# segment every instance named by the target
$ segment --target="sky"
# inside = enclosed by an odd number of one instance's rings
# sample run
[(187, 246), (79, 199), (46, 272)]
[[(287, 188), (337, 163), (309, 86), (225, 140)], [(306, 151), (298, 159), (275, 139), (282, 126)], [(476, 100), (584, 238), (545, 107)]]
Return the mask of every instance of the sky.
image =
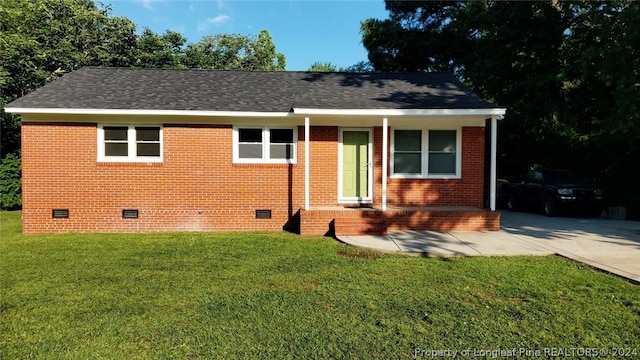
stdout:
[(257, 36), (261, 30), (265, 29), (269, 31), (277, 50), (286, 56), (286, 69), (292, 71), (305, 71), (315, 62), (330, 62), (338, 67), (348, 67), (360, 61), (367, 61), (367, 53), (361, 42), (360, 22), (368, 18), (386, 19), (388, 14), (385, 8), (383, 0), (261, 0), (103, 0), (102, 3), (111, 7), (111, 15), (127, 17), (136, 24), (139, 34), (146, 27), (160, 34), (169, 29), (183, 34), (190, 43), (199, 41), (203, 36), (224, 33)]

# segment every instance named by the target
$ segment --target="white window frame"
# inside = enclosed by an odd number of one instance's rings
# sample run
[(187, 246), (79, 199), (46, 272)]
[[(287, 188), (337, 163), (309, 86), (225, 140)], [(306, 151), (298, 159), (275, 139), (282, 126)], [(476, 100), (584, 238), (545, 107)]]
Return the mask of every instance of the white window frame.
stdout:
[[(425, 128), (395, 127), (390, 129), (391, 134), (390, 155), (390, 159), (389, 164), (390, 168), (391, 178), (436, 179), (461, 179), (462, 141), (462, 129), (458, 127), (453, 128), (449, 127)], [(456, 170), (455, 174), (429, 174), (428, 172), (429, 158), (428, 135), (431, 130), (436, 131), (442, 130), (449, 131), (456, 131)], [(419, 174), (411, 174), (395, 173), (395, 130), (412, 130), (421, 131), (421, 143), (422, 147), (421, 156), (421, 164), (422, 172)]]
[[(233, 125), (233, 163), (256, 164), (297, 164), (297, 159), (298, 135), (297, 127), (287, 126), (267, 126), (245, 125)], [(239, 129), (262, 129), (262, 158), (239, 158)], [(270, 138), (270, 133), (271, 129), (283, 129), (292, 130), (293, 137), (292, 142), (292, 159), (271, 159), (270, 154), (271, 145)]]
[[(97, 162), (127, 162), (156, 163), (163, 162), (164, 145), (163, 140), (163, 125), (151, 125), (105, 124), (98, 124), (97, 131)], [(128, 127), (127, 133), (128, 155), (126, 156), (105, 156), (105, 148), (104, 127)], [(136, 128), (159, 128), (160, 156), (137, 156), (137, 151)]]

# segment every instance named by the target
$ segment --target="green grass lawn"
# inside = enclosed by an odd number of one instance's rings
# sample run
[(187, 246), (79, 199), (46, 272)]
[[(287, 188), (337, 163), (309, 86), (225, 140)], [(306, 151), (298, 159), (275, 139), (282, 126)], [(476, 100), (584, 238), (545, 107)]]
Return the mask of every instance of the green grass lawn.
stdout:
[(4, 359), (223, 358), (413, 358), (416, 351), (426, 350), (503, 349), (585, 348), (640, 348), (640, 288), (621, 279), (558, 257), (515, 257), (436, 259), (380, 254), (347, 247), (329, 238), (297, 236), (285, 233), (206, 233), (21, 235), (20, 212), (1, 212), (0, 268), (1, 294), (0, 358)]

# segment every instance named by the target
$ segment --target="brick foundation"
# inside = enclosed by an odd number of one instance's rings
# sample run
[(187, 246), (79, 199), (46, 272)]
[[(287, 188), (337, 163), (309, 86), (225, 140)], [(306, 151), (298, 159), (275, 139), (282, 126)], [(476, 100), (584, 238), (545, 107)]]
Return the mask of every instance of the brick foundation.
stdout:
[(500, 213), (481, 209), (473, 210), (439, 209), (396, 209), (383, 212), (376, 209), (337, 209), (333, 210), (312, 210), (300, 212), (300, 234), (305, 235), (385, 235), (388, 230), (421, 230), (444, 231), (498, 231), (500, 227)]

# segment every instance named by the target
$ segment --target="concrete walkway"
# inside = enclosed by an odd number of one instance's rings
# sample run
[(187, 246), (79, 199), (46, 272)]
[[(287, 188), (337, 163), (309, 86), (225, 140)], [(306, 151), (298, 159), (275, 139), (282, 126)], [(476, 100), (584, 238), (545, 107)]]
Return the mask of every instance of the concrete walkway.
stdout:
[(386, 236), (339, 236), (340, 240), (351, 245), (387, 252), (415, 254), (432, 257), (479, 256), (547, 255), (557, 254), (589, 265), (640, 283), (640, 222), (600, 219), (578, 218), (551, 218), (537, 214), (502, 211), (501, 232), (474, 232), (392, 231)]

